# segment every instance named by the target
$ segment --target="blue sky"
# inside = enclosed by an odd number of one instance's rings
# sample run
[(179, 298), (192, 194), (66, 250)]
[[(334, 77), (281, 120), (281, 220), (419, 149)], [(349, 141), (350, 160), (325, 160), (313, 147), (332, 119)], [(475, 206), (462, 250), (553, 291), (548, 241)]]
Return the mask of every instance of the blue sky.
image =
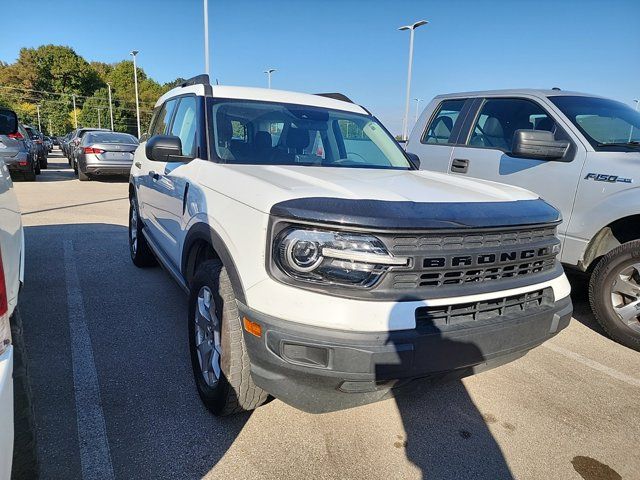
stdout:
[[(412, 96), (428, 100), (436, 94), (465, 90), (524, 87), (554, 87), (600, 94), (628, 102), (640, 97), (640, 0), (473, 1), (349, 0), (209, 0), (212, 76), (227, 85), (267, 86), (263, 71), (269, 66), (277, 68), (272, 87), (309, 92), (340, 91), (369, 108), (395, 133), (399, 133), (402, 123), (408, 53), (408, 32), (398, 32), (397, 27), (423, 18), (431, 22), (416, 31)], [(162, 82), (200, 73), (204, 70), (202, 0), (54, 0), (31, 0), (28, 6), (31, 16), (38, 11), (42, 20), (35, 26), (26, 19), (4, 18), (0, 32), (0, 60), (14, 62), (22, 45), (32, 47), (48, 43), (69, 45), (89, 60), (114, 62), (127, 58), (131, 48), (140, 50), (139, 63), (149, 75)]]

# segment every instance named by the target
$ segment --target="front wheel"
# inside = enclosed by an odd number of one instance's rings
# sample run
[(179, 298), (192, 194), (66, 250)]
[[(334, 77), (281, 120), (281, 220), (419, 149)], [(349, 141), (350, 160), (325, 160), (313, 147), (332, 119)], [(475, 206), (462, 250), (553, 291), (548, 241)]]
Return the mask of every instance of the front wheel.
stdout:
[(240, 318), (232, 286), (225, 268), (219, 260), (207, 260), (198, 267), (190, 288), (188, 327), (191, 360), (198, 393), (206, 407), (215, 415), (223, 416), (255, 409), (267, 400), (269, 394), (254, 384), (250, 370), (250, 362), (243, 336)]
[(620, 343), (635, 350), (640, 351), (640, 239), (623, 244), (612, 250), (599, 261), (591, 276), (589, 291), (590, 302), (597, 320), (610, 337)]

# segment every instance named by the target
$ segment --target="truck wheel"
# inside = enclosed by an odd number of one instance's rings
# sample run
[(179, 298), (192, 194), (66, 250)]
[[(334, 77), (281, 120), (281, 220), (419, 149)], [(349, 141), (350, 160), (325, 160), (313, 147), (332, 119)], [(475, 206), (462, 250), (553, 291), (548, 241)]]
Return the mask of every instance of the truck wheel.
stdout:
[(225, 268), (219, 260), (207, 260), (200, 265), (193, 279), (190, 290), (188, 328), (191, 358), (195, 381), (200, 397), (207, 408), (215, 415), (223, 416), (255, 409), (267, 400), (269, 394), (254, 384), (250, 371), (250, 363), (243, 336), (240, 318), (231, 283)]
[(589, 291), (590, 302), (597, 320), (610, 337), (620, 343), (630, 348), (640, 351), (640, 239), (623, 244), (612, 250), (599, 261), (591, 276)]
[(132, 261), (138, 267), (142, 268), (156, 265), (157, 261), (142, 232), (142, 223), (138, 213), (137, 202), (134, 196), (130, 198), (129, 221), (129, 248)]

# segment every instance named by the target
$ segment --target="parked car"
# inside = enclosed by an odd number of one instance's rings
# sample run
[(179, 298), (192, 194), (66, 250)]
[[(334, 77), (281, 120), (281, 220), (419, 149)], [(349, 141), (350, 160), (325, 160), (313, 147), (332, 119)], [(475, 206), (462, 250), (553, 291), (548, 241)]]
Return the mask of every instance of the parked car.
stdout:
[(133, 135), (108, 131), (92, 131), (86, 133), (81, 140), (76, 157), (77, 167), (77, 173), (80, 181), (89, 180), (92, 176), (105, 175), (129, 175), (133, 161), (133, 154), (139, 143)]
[(130, 177), (129, 248), (133, 263), (142, 268), (160, 262), (188, 295), (188, 334), (194, 377), (200, 397), (214, 414), (224, 415), (257, 408), (270, 394), (298, 408), (312, 412), (326, 412), (380, 400), (394, 394), (396, 387), (412, 388), (415, 379), (452, 372), (459, 376), (515, 359), (567, 326), (572, 313), (569, 284), (557, 259), (560, 244), (556, 234), (559, 212), (534, 194), (519, 188), (418, 170), (415, 157), (405, 153), (380, 122), (365, 109), (335, 94), (316, 95), (260, 89), (210, 85), (206, 74), (187, 81), (162, 96), (156, 104), (149, 132), (136, 151)]
[[(1, 154), (5, 148), (0, 147), (0, 478), (6, 479), (10, 478), (14, 440), (14, 384), (13, 375), (14, 353), (12, 342), (11, 326), (17, 315), (18, 294), (23, 281), (24, 259), (24, 239), (19, 206), (13, 190), (13, 185), (4, 161), (7, 157)], [(0, 109), (0, 145), (5, 145), (6, 139), (11, 137), (13, 145), (19, 132), (17, 115), (12, 110)]]
[[(14, 176), (21, 176), (28, 181), (36, 181), (36, 175), (40, 173), (40, 167), (37, 159), (36, 146), (29, 138), (27, 131), (19, 123), (16, 129), (6, 134), (0, 134), (0, 158), (3, 162), (4, 167)], [(0, 130), (7, 131), (6, 125), (16, 115), (13, 111), (6, 109), (0, 109)]]
[(68, 143), (67, 152), (67, 157), (69, 161), (69, 165), (73, 168), (74, 172), (77, 173), (77, 156), (79, 149), (80, 142), (81, 142), (83, 137), (87, 132), (96, 131), (101, 131), (108, 132), (108, 129), (86, 128), (80, 128), (73, 131)]
[(407, 151), (420, 156), (422, 168), (450, 174), (450, 178), (471, 177), (507, 183), (534, 191), (561, 210), (564, 220), (558, 231), (562, 244), (561, 260), (567, 266), (590, 275), (590, 301), (597, 320), (612, 338), (633, 349), (640, 350), (640, 194), (638, 188), (640, 160), (640, 113), (622, 103), (598, 96), (554, 90), (515, 90), (462, 93), (438, 96), (424, 110), (408, 141)]
[(42, 134), (32, 127), (27, 125), (24, 126), (24, 127), (28, 133), (28, 135), (31, 140), (36, 146), (37, 156), (40, 168), (43, 169), (47, 169), (48, 165), (47, 156), (47, 152), (46, 148)]

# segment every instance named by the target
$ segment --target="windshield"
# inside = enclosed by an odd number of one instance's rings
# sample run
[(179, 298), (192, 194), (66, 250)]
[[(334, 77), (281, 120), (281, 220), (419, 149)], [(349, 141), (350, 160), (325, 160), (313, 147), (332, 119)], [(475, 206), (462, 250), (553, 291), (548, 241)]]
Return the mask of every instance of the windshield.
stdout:
[(213, 120), (212, 143), (215, 147), (216, 156), (224, 163), (241, 164), (284, 165), (399, 169), (410, 169), (411, 165), (400, 148), (378, 121), (369, 116), (308, 106), (250, 101), (209, 101), (209, 118)]
[(602, 98), (579, 96), (555, 96), (549, 98), (581, 132), (596, 150), (638, 150), (638, 146), (631, 143), (640, 141), (640, 113), (624, 103)]

